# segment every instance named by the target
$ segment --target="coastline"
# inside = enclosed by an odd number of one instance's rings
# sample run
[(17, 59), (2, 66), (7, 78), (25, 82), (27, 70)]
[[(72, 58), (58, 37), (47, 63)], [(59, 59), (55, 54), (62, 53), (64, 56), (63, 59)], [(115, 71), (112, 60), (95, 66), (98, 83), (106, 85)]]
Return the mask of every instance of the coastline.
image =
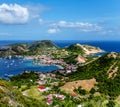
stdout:
[(63, 69), (65, 68), (60, 65), (55, 64), (55, 66), (60, 67), (58, 68)]

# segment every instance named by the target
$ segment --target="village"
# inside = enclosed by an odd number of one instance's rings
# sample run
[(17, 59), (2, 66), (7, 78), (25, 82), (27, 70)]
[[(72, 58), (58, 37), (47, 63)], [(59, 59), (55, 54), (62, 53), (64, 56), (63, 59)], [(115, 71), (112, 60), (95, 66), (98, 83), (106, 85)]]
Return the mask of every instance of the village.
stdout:
[(24, 60), (25, 59), (29, 59), (34, 60), (33, 62), (34, 64), (39, 66), (40, 64), (40, 66), (49, 65), (47, 66), (53, 65), (57, 66), (61, 69), (57, 70), (57, 71), (64, 74), (68, 74), (72, 72), (75, 72), (77, 68), (77, 65), (69, 64), (68, 64), (62, 59), (54, 59), (49, 55), (38, 55), (36, 56), (25, 56)]
[[(42, 93), (44, 95), (44, 99), (46, 104), (49, 106), (53, 104), (54, 103), (57, 105), (53, 107), (60, 107), (60, 105), (55, 102), (58, 102), (65, 103), (65, 100), (72, 99), (70, 100), (75, 99), (76, 99), (80, 100), (78, 96), (76, 95), (78, 94), (72, 93), (67, 93), (61, 90), (59, 90), (59, 87), (63, 85), (64, 85), (65, 81), (69, 78), (62, 76), (59, 78), (57, 78), (57, 75), (53, 73), (38, 73), (40, 78), (35, 82), (39, 85), (37, 87), (41, 94)], [(82, 105), (77, 106), (80, 107), (82, 107)]]
[[(37, 55), (39, 56), (29, 56), (24, 58), (26, 59), (30, 59), (34, 60), (33, 63), (39, 66), (40, 65), (54, 65), (59, 66), (60, 69), (56, 70), (56, 71), (44, 73), (45, 72), (36, 72), (39, 76), (39, 80), (38, 78), (36, 82), (37, 86), (38, 87), (36, 87), (40, 93), (44, 96), (43, 98), (46, 104), (46, 105), (50, 106), (54, 104), (55, 104), (57, 105), (53, 107), (61, 107), (55, 102), (61, 102), (61, 104), (68, 100), (69, 99), (75, 99), (80, 100), (78, 96), (74, 92), (72, 93), (67, 93), (63, 91), (60, 89), (58, 88), (64, 85), (66, 81), (66, 80), (70, 79), (64, 75), (71, 74), (73, 72), (75, 72), (77, 68), (78, 67), (72, 64), (67, 64), (67, 63), (62, 60), (64, 59), (53, 59), (48, 55), (39, 55), (41, 56)], [(23, 90), (23, 95), (28, 96), (28, 95), (24, 93), (27, 93), (25, 90), (25, 92)], [(58, 76), (58, 73), (62, 75)], [(82, 105), (77, 106), (80, 107), (82, 107)], [(30, 73), (28, 72), (26, 71), (26, 73)]]
[[(35, 85), (31, 85), (28, 89), (27, 86), (25, 89), (26, 84), (22, 85), (20, 89), (18, 90), (21, 90), (23, 95), (27, 97), (34, 97), (36, 99), (41, 100), (45, 103), (46, 107), (60, 107), (68, 102), (71, 102), (73, 100), (81, 101), (81, 98), (74, 92), (66, 92), (60, 88), (60, 87), (64, 85), (69, 78), (64, 76), (58, 76), (57, 74), (50, 72), (46, 73), (40, 72), (34, 72), (40, 77), (35, 81), (31, 79), (30, 78), (29, 82), (34, 84)], [(30, 74), (30, 72), (25, 71), (23, 75)], [(76, 107), (82, 107), (82, 105), (81, 104), (77, 104), (78, 106)]]

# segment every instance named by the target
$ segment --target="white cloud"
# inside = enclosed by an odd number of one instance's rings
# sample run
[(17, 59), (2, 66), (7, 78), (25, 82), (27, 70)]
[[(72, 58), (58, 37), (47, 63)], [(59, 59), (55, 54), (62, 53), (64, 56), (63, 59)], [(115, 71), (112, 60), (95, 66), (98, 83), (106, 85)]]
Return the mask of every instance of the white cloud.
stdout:
[(45, 21), (41, 19), (39, 19), (39, 23), (42, 25), (44, 25), (48, 27), (47, 33), (57, 33), (61, 31), (61, 32), (64, 31), (64, 32), (67, 31), (71, 31), (81, 33), (81, 32), (86, 33), (96, 33), (104, 35), (107, 34), (112, 34), (114, 31), (114, 33), (118, 30), (110, 28), (105, 26), (106, 25), (101, 25), (98, 23), (81, 22), (76, 22), (62, 21), (54, 22), (56, 21)]
[(59, 29), (55, 28), (50, 28), (50, 30), (49, 28), (47, 32), (51, 34), (53, 34), (59, 32)]
[(60, 21), (58, 22), (53, 22), (49, 24), (49, 27), (53, 28), (57, 28), (58, 30), (58, 27), (60, 31), (63, 27), (64, 28), (69, 29), (69, 28), (76, 29), (80, 32), (98, 32), (102, 30), (103, 28), (100, 26), (99, 25), (86, 22), (70, 22), (64, 21)]
[(68, 22), (64, 21), (60, 21), (56, 23), (52, 23), (50, 26), (54, 27), (52, 26), (56, 27), (56, 26), (60, 27), (73, 28), (90, 28), (94, 27), (96, 29), (100, 29), (100, 25), (99, 27), (98, 25), (85, 22)]
[(29, 13), (27, 8), (19, 5), (17, 4), (8, 4), (10, 5), (6, 4), (2, 4), (1, 6), (0, 4), (0, 23), (7, 24), (23, 24), (27, 22), (29, 18)]

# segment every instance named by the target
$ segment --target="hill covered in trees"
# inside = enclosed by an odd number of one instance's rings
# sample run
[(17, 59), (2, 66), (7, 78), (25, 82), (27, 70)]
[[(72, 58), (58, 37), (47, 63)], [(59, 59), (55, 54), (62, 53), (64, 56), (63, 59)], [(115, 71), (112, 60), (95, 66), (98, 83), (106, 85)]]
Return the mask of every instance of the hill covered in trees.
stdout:
[[(71, 55), (75, 54), (86, 55), (84, 54), (90, 55), (88, 54), (102, 52), (104, 51), (96, 47), (85, 45), (75, 44), (71, 45), (66, 48), (62, 48), (59, 47), (51, 41), (49, 40), (41, 40), (43, 41), (38, 41), (30, 43), (21, 43), (13, 44), (5, 46), (2, 46), (0, 49), (0, 56), (3, 57), (8, 57), (10, 54), (11, 56), (18, 55), (42, 55), (47, 53), (54, 54), (57, 50), (57, 54), (62, 53), (59, 51), (63, 51), (61, 50), (64, 49), (67, 54), (68, 51), (69, 55), (73, 54)], [(62, 56), (61, 54), (60, 57)]]
[(109, 96), (109, 97), (114, 99), (116, 97), (120, 95), (120, 67), (119, 69), (120, 65), (120, 54), (114, 52), (110, 52), (112, 53), (109, 53), (88, 64), (84, 66), (79, 66), (77, 70), (77, 72), (73, 73), (71, 74), (73, 75), (69, 75), (70, 81), (81, 80), (90, 79), (95, 78), (97, 83), (98, 89), (97, 91), (106, 95)]
[(30, 43), (20, 43), (8, 45), (6, 46), (2, 46), (0, 49), (0, 56), (7, 56), (12, 55), (10, 56), (19, 55), (34, 55), (39, 54), (44, 50), (49, 49), (47, 48), (54, 49), (58, 48), (54, 43), (49, 40), (41, 40), (43, 41), (38, 41)]

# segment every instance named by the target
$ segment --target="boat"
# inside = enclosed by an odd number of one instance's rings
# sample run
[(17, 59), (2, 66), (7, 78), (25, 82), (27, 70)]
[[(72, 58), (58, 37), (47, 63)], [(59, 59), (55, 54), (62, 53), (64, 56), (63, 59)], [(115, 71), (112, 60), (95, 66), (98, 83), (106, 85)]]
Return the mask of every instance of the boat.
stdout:
[(3, 76), (10, 78), (14, 76), (13, 74), (6, 74)]

